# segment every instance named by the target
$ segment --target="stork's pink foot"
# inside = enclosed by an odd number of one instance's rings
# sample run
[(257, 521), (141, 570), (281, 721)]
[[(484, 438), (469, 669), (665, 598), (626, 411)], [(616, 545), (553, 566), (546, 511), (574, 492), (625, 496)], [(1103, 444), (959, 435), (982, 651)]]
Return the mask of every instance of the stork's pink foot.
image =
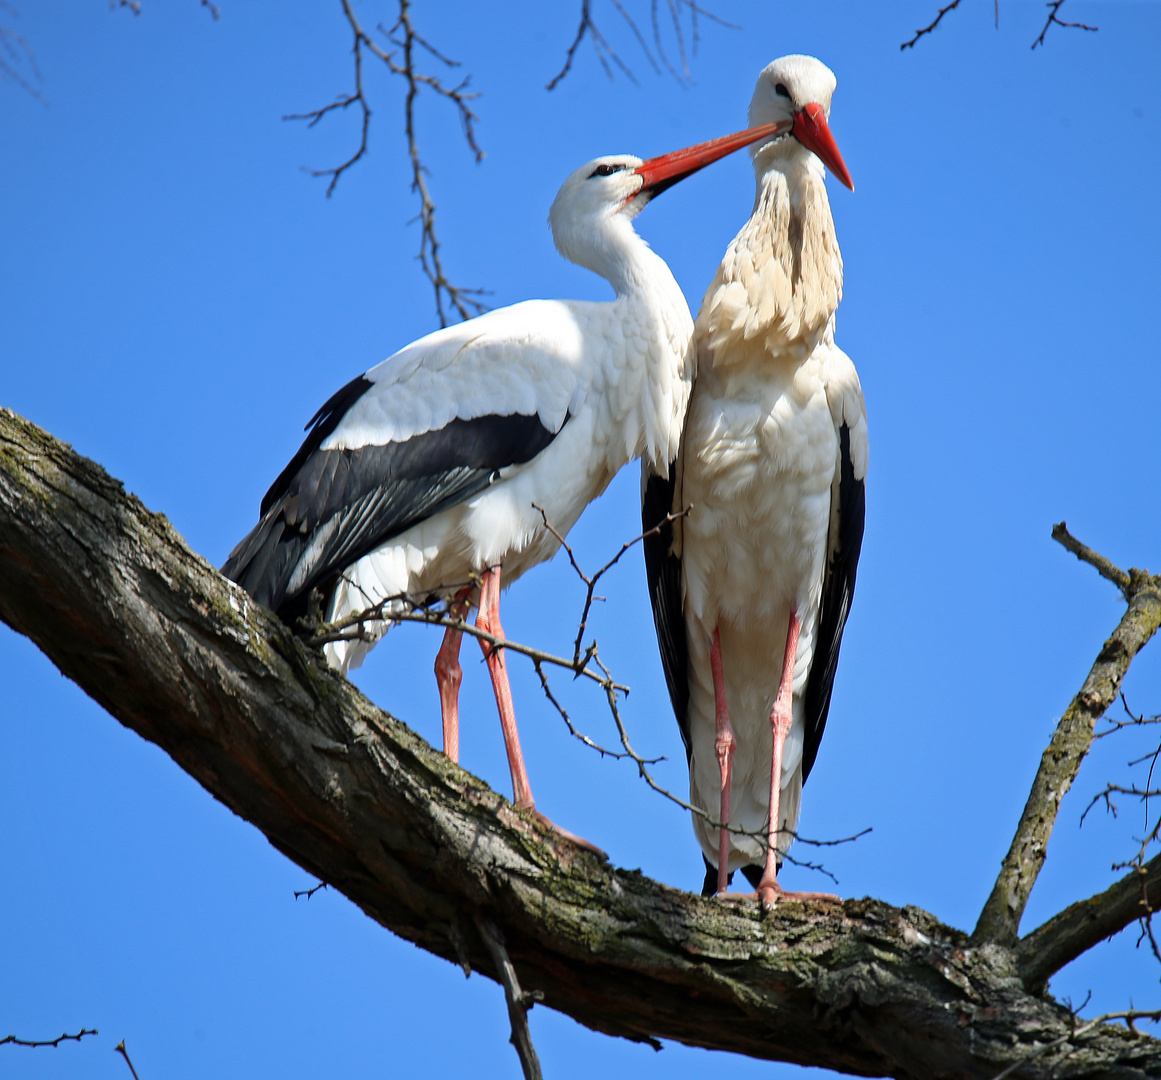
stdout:
[(758, 898), (764, 908), (771, 908), (781, 901), (828, 902), (841, 903), (841, 898), (830, 893), (789, 891), (783, 889), (776, 880), (768, 881), (764, 877), (760, 882), (756, 893), (748, 895)]
[(528, 812), (555, 834), (578, 846), (590, 851), (602, 859), (608, 860), (607, 854), (600, 848), (583, 838), (559, 826), (533, 807)]

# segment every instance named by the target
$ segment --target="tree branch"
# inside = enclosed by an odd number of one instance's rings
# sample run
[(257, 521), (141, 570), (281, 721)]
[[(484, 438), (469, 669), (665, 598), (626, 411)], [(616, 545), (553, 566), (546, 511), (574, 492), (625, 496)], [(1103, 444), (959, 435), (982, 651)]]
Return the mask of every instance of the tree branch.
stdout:
[(1044, 1077), (1067, 1054), (1069, 1077), (1135, 1079), (1161, 1072), (1161, 1043), (1116, 1025), (1097, 1025), (1078, 1038), (1071, 1011), (1023, 988), (1013, 951), (1000, 947), (969, 948), (964, 936), (924, 912), (867, 899), (815, 906), (788, 902), (765, 915), (757, 901), (726, 904), (684, 893), (615, 867), (555, 836), (370, 703), (268, 612), (186, 547), (164, 517), (151, 513), (96, 465), (13, 413), (0, 409), (0, 619), (35, 642), (61, 670), (125, 725), (158, 745), (215, 797), (262, 830), (275, 847), (387, 928), (441, 957), (500, 979), (496, 963), (480, 936), (462, 933), (465, 913), (495, 925), (523, 988), (596, 1031), (640, 1041), (661, 1039), (868, 1076), (981, 1080), (1051, 1046), (1016, 1071), (1021, 1078)]
[(537, 1053), (533, 1044), (527, 1017), (527, 1012), (538, 999), (538, 995), (525, 993), (521, 988), (515, 970), (498, 930), (486, 918), (476, 917), (476, 924), (497, 968), (505, 993), (511, 1027), (510, 1041), (516, 1050), (520, 1061), (525, 1080), (542, 1080), (543, 1076)]
[(465, 139), (478, 164), (484, 155), (475, 138), (475, 122), (479, 119), (469, 104), (479, 96), (468, 90), (468, 76), (454, 87), (445, 86), (439, 78), (421, 73), (414, 60), (417, 45), (448, 68), (459, 67), (418, 34), (411, 23), (410, 0), (397, 0), (399, 13), (391, 30), (378, 29), (401, 53), (402, 59), (378, 44), (363, 27), (348, 0), (339, 0), (353, 37), (352, 45), (354, 90), (319, 108), (303, 113), (286, 115), (283, 120), (305, 120), (312, 128), (330, 113), (358, 105), (361, 117), (361, 138), (355, 153), (337, 166), (328, 169), (308, 170), (314, 177), (330, 177), (325, 196), (331, 197), (342, 174), (367, 155), (372, 112), (364, 88), (363, 63), (365, 52), (381, 62), (392, 74), (402, 77), (406, 84), (404, 128), (412, 174), (412, 190), (419, 198), (418, 219), (421, 225), (421, 243), (417, 258), (434, 291), (435, 304), (441, 327), (447, 325), (450, 308), (463, 320), (488, 309), (480, 299), (487, 290), (454, 286), (446, 276), (440, 252), (441, 246), (435, 227), (435, 206), (427, 184), (427, 174), (418, 147), (414, 105), (421, 86), (454, 105), (459, 116)]
[(21, 1039), (14, 1035), (10, 1035), (0, 1039), (0, 1046), (7, 1045), (15, 1045), (32, 1048), (51, 1047), (58, 1047), (62, 1041), (80, 1041), (86, 1036), (99, 1034), (96, 1029), (82, 1029), (76, 1034), (65, 1033), (51, 1040), (27, 1040)]
[[(661, 62), (655, 58), (640, 28), (622, 0), (610, 0), (652, 68), (659, 74), (663, 66), (681, 86), (690, 86), (692, 81), (689, 59), (696, 54), (699, 41), (699, 18), (704, 18), (729, 29), (741, 29), (699, 5), (695, 0), (665, 0), (665, 7), (677, 51), (680, 70), (671, 61), (665, 47), (661, 0), (650, 0), (650, 18), (654, 47)], [(580, 18), (577, 30), (567, 50), (563, 66), (545, 87), (552, 91), (571, 71), (578, 50), (586, 35), (590, 38), (598, 61), (610, 79), (614, 77), (613, 65), (633, 83), (638, 82), (633, 73), (598, 27), (592, 15), (593, 0), (581, 0)], [(681, 17), (686, 11), (689, 16), (690, 49), (686, 45), (686, 32)]]
[[(1058, 13), (1066, 0), (1048, 0), (1046, 6), (1050, 11), (1043, 27), (1031, 47), (1033, 49), (1044, 44), (1046, 35), (1053, 24), (1067, 28), (1075, 28), (1095, 32), (1098, 27), (1076, 22), (1070, 22), (1060, 19)], [(916, 30), (912, 38), (900, 45), (901, 50), (914, 47), (922, 37), (931, 33), (939, 26), (945, 15), (959, 6), (961, 0), (952, 0), (946, 6), (939, 8), (933, 21), (925, 27)], [(994, 23), (997, 30), (999, 27), (999, 0), (994, 0)]]
[(1135, 568), (1126, 574), (1070, 536), (1063, 522), (1053, 528), (1053, 537), (1123, 589), (1129, 606), (1110, 638), (1105, 643), (1086, 680), (1063, 715), (1044, 754), (1014, 838), (999, 875), (972, 936), (973, 943), (994, 942), (1010, 946), (1016, 943), (1021, 916), (1046, 856), (1048, 842), (1064, 795), (1068, 792), (1093, 741), (1096, 722), (1117, 699), (1123, 678), (1137, 652), (1148, 642), (1161, 624), (1161, 580)]
[(1050, 10), (1046, 21), (1039, 35), (1030, 48), (1034, 49), (1044, 44), (1046, 35), (1053, 24), (1066, 28), (1076, 28), (1091, 32), (1096, 32), (1098, 27), (1078, 22), (1069, 22), (1058, 18), (1058, 12), (1067, 0), (1048, 0), (1046, 5)]
[[(925, 27), (917, 29), (912, 38), (900, 45), (900, 51), (915, 47), (919, 40), (926, 35), (933, 33), (947, 14), (958, 7), (962, 0), (952, 0), (944, 7), (940, 8), (932, 22)], [(998, 26), (998, 7), (996, 17)]]
[(1030, 989), (1042, 986), (1051, 975), (1098, 943), (1123, 929), (1134, 920), (1145, 918), (1161, 906), (1161, 854), (1142, 866), (1134, 868), (1120, 880), (1102, 893), (1071, 905), (1022, 939), (1017, 946), (1016, 953), (1022, 976)]
[(1131, 576), (1115, 566), (1112, 562), (1072, 536), (1068, 530), (1066, 522), (1060, 522), (1052, 527), (1051, 537), (1080, 560), (1094, 567), (1100, 575), (1115, 584), (1127, 601), (1130, 599)]

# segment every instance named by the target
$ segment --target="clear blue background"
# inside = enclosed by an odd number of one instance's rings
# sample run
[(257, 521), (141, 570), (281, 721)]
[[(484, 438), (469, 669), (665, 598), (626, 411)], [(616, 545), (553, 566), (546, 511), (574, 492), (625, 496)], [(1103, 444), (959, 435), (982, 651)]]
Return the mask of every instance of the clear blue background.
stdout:
[[(860, 842), (823, 853), (842, 894), (915, 904), (969, 930), (997, 873), (1046, 739), (1123, 609), (1115, 590), (1049, 540), (1056, 520), (1120, 564), (1161, 568), (1157, 473), (1159, 304), (1155, 300), (1161, 122), (1160, 5), (1069, 2), (1062, 15), (1100, 24), (1099, 34), (1055, 28), (1033, 53), (1044, 5), (1004, 0), (997, 32), (990, 2), (967, 3), (913, 51), (898, 48), (937, 4), (712, 3), (739, 31), (705, 21), (689, 87), (652, 70), (609, 2), (596, 0), (595, 18), (639, 79), (608, 81), (587, 42), (562, 86), (544, 91), (576, 29), (578, 3), (435, 4), (417, 0), (415, 27), (473, 76), (485, 161), (474, 165), (449, 107), (424, 95), (417, 119), (452, 280), (491, 289), (494, 306), (534, 296), (606, 298), (607, 286), (554, 253), (544, 217), (563, 176), (598, 153), (656, 154), (740, 128), (758, 70), (784, 52), (813, 52), (838, 73), (832, 126), (858, 188), (830, 187), (847, 273), (837, 337), (862, 372), (872, 439), (866, 542), (827, 734), (804, 800), (803, 835), (833, 838), (874, 827)], [(329, 167), (354, 150), (358, 119), (348, 112), (312, 129), (279, 118), (325, 104), (350, 86), (349, 34), (337, 2), (223, 3), (218, 23), (193, 0), (144, 0), (140, 18), (97, 1), (28, 0), (0, 20), (21, 30), (37, 54), (43, 101), (0, 83), (0, 400), (103, 464), (217, 565), (255, 520), (260, 495), (298, 445), (303, 423), (336, 387), (436, 324), (429, 288), (414, 260), (419, 241), (401, 130), (402, 83), (373, 68), (367, 74), (374, 115), (370, 152), (329, 198), (301, 166)], [(0, 627), (0, 1034), (40, 1037), (96, 1026), (100, 1037), (50, 1051), (0, 1047), (0, 1076), (126, 1077), (112, 1046), (124, 1037), (141, 1077), (518, 1076), (499, 988), (397, 940), (332, 891), (293, 900), (312, 881), (148, 744), (102, 713), (25, 640)], [(689, 889), (701, 885), (701, 860), (684, 814), (647, 790), (628, 764), (601, 760), (569, 736), (523, 664), (514, 660), (516, 698), (534, 791), (544, 812), (607, 849), (613, 861)], [(1124, 738), (1098, 745), (1066, 803), (1023, 927), (1110, 883), (1144, 824), (1137, 806), (1077, 824), (1087, 800), (1151, 744)], [(634, 688), (624, 713), (640, 750), (669, 757), (656, 774), (680, 792), (685, 770), (657, 659), (638, 552), (611, 573), (593, 629), (617, 677)], [(639, 218), (639, 230), (668, 259), (694, 308), (753, 197), (748, 162), (738, 155), (674, 189)], [(667, 1045), (661, 1053), (596, 1035), (541, 1007), (531, 1021), (547, 1077), (691, 1077), (725, 1066), (736, 1076), (792, 1076), (802, 1071)], [(375, 651), (357, 681), (372, 699), (437, 741), (436, 631), (403, 627)], [(1054, 991), (1094, 1012), (1159, 1003), (1158, 966), (1131, 928), (1055, 977)], [(584, 591), (561, 559), (528, 575), (506, 599), (505, 627), (515, 639), (567, 650)], [(462, 762), (505, 793), (510, 786), (485, 669), (466, 663)], [(579, 557), (592, 570), (637, 532), (636, 471), (627, 470), (573, 531)], [(1161, 709), (1158, 644), (1140, 656), (1124, 687), (1136, 710)], [(558, 688), (592, 737), (614, 739), (599, 693), (558, 678)], [(367, 26), (392, 19), (392, 4), (366, 0), (357, 7)], [(789, 869), (790, 887), (830, 888), (820, 875)]]

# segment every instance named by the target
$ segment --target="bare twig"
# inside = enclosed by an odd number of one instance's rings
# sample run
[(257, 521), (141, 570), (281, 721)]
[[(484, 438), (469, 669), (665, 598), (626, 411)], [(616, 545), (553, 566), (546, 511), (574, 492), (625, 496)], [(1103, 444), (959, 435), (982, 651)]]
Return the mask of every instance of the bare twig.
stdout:
[(1161, 715), (1148, 716), (1133, 714), (1127, 703), (1123, 693), (1120, 698), (1127, 719), (1119, 719), (1105, 716), (1101, 719), (1109, 725), (1108, 729), (1096, 733), (1095, 737), (1099, 739), (1113, 734), (1126, 728), (1147, 726), (1161, 724)]
[(581, 15), (577, 32), (567, 51), (563, 67), (546, 85), (546, 89), (551, 91), (566, 77), (570, 70), (577, 51), (584, 37), (592, 29), (591, 14), (591, 0), (582, 0)]
[(475, 915), (475, 923), (496, 967), (499, 980), (504, 988), (511, 1028), (510, 1041), (516, 1050), (522, 1067), (525, 1080), (542, 1080), (542, 1071), (531, 1036), (527, 1015), (528, 1011), (542, 997), (534, 992), (529, 993), (522, 990), (513, 965), (504, 944), (503, 938), (499, 929), (484, 916)]
[[(705, 18), (724, 27), (735, 29), (739, 28), (699, 5), (695, 0), (665, 0), (665, 9), (668, 19), (662, 17), (661, 0), (650, 0), (650, 17), (654, 47), (660, 60), (659, 64), (638, 24), (622, 0), (610, 0), (611, 5), (625, 23), (653, 70), (659, 74), (663, 67), (679, 84), (686, 86), (692, 83), (689, 58), (696, 55), (699, 38), (699, 18)], [(598, 61), (610, 79), (614, 77), (614, 66), (632, 82), (638, 83), (633, 72), (598, 27), (593, 16), (593, 0), (582, 0), (578, 28), (567, 50), (563, 66), (545, 87), (551, 91), (569, 74), (581, 44), (586, 37), (590, 38)], [(670, 23), (678, 56), (678, 67), (670, 60), (665, 45), (664, 24)], [(687, 32), (682, 20), (687, 12), (689, 17), (689, 27)], [(687, 33), (691, 44), (686, 46)]]
[(470, 76), (449, 88), (437, 77), (419, 72), (415, 55), (418, 46), (449, 69), (460, 65), (446, 57), (415, 31), (410, 15), (410, 0), (398, 0), (398, 17), (391, 29), (377, 28), (395, 49), (390, 51), (378, 44), (361, 25), (349, 0), (340, 0), (353, 38), (354, 90), (325, 106), (303, 113), (287, 115), (284, 119), (305, 120), (311, 128), (330, 113), (357, 105), (361, 115), (361, 136), (354, 154), (335, 167), (309, 171), (315, 177), (329, 177), (326, 195), (330, 198), (341, 176), (367, 154), (372, 113), (364, 88), (363, 65), (365, 52), (380, 61), (393, 74), (403, 78), (407, 87), (405, 98), (405, 131), (412, 174), (412, 189), (420, 200), (418, 219), (421, 225), (421, 243), (417, 258), (434, 291), (436, 307), (441, 326), (447, 326), (450, 309), (464, 320), (487, 309), (481, 298), (487, 290), (460, 287), (451, 283), (445, 274), (435, 222), (435, 206), (426, 181), (427, 171), (419, 154), (415, 118), (415, 101), (422, 86), (455, 106), (465, 138), (477, 162), (484, 156), (476, 138), (475, 125), (478, 119), (470, 104), (479, 96), (468, 90)]
[(584, 572), (577, 561), (573, 550), (564, 537), (548, 520), (545, 510), (533, 502), (532, 507), (540, 513), (546, 529), (556, 538), (565, 551), (572, 567), (587, 588), (574, 646), (573, 665), (582, 665), (581, 647), (593, 601), (604, 599), (595, 595), (596, 584), (604, 574), (613, 568), (623, 555), (645, 539), (656, 535), (667, 525), (686, 516), (693, 507), (686, 507), (675, 513), (670, 513), (655, 526), (629, 541), (625, 542), (617, 553), (591, 577)]
[(0, 1039), (0, 1046), (8, 1044), (33, 1048), (46, 1047), (58, 1047), (62, 1041), (80, 1041), (86, 1036), (99, 1034), (97, 1029), (82, 1029), (74, 1035), (65, 1033), (52, 1040), (25, 1040), (12, 1035)]
[(532, 660), (561, 667), (597, 682), (602, 687), (617, 692), (627, 693), (629, 688), (613, 682), (607, 675), (599, 674), (586, 666), (579, 666), (572, 661), (526, 645), (487, 632), (461, 618), (456, 618), (438, 611), (395, 609), (391, 606), (406, 601), (406, 597), (392, 597), (376, 606), (325, 626), (305, 643), (313, 647), (336, 641), (359, 640), (366, 638), (365, 623), (379, 621), (420, 623), (454, 629), (483, 641), (498, 649), (506, 649), (528, 657)]
[(1044, 44), (1046, 34), (1053, 24), (1068, 28), (1076, 28), (1091, 32), (1096, 32), (1098, 27), (1078, 22), (1069, 22), (1058, 18), (1058, 12), (1067, 0), (1048, 0), (1046, 7), (1050, 8), (1048, 17), (1040, 34), (1030, 47), (1033, 49)]
[[(945, 15), (958, 7), (962, 0), (952, 0), (944, 7), (939, 9), (933, 21), (925, 27), (916, 30), (913, 37), (900, 45), (900, 51), (910, 48), (914, 48), (918, 41), (924, 36), (932, 33), (938, 27)], [(996, 13), (997, 27), (998, 25), (998, 0), (997, 0)]]
[(123, 1056), (126, 1063), (129, 1068), (134, 1080), (140, 1080), (136, 1071), (130, 1059), (126, 1049), (124, 1040), (121, 1040), (114, 1049)]
[(1063, 522), (1053, 528), (1053, 536), (1072, 550), (1121, 588), (1129, 602), (1127, 610), (1096, 659), (1084, 684), (1064, 713), (1044, 754), (1011, 846), (973, 934), (973, 941), (1013, 945), (1016, 941), (1020, 919), (1045, 858), (1048, 842), (1063, 798), (1071, 786), (1093, 740), (1096, 722), (1118, 697), (1121, 683), (1133, 658), (1161, 626), (1161, 580), (1135, 568), (1126, 574), (1069, 536)]
[[(609, 757), (613, 759), (623, 759), (631, 756), (628, 752), (616, 751), (600, 745), (575, 727), (567, 711), (555, 696), (552, 691), (542, 664), (539, 660), (533, 660), (534, 668), (540, 680), (543, 692), (548, 700), (556, 709), (564, 721), (571, 735), (588, 747), (596, 751), (602, 757)], [(647, 764), (655, 764), (665, 758), (648, 759)]]
[[(616, 65), (631, 82), (636, 83), (636, 78), (598, 28), (592, 18), (592, 0), (582, 0), (581, 16), (576, 34), (566, 53), (566, 57), (562, 68), (546, 85), (547, 90), (552, 91), (569, 73), (580, 45), (586, 36), (590, 37), (598, 60), (608, 77), (612, 80), (614, 76), (610, 61)], [(635, 24), (617, 0), (612, 1), (626, 19), (639, 41), (642, 40)], [(646, 50), (650, 62), (656, 68), (655, 62)]]
[[(1046, 34), (1053, 24), (1063, 27), (1095, 32), (1098, 27), (1078, 22), (1070, 22), (1060, 19), (1058, 13), (1066, 0), (1048, 0), (1046, 5), (1050, 10), (1045, 23), (1039, 35), (1032, 44), (1032, 49), (1044, 44)], [(954, 0), (938, 10), (933, 21), (925, 27), (917, 30), (911, 39), (901, 44), (900, 49), (913, 48), (922, 37), (933, 32), (947, 14), (958, 7), (962, 0)], [(994, 0), (994, 26), (999, 29), (999, 0)]]
[(313, 887), (303, 890), (296, 890), (293, 895), (296, 900), (304, 895), (309, 900), (320, 890), (329, 888), (329, 883), (321, 881)]
[(391, 55), (383, 58), (390, 70), (406, 79), (405, 127), (412, 172), (412, 188), (420, 197), (421, 244), (418, 259), (433, 288), (441, 326), (447, 326), (444, 298), (462, 320), (485, 311), (487, 306), (477, 298), (486, 294), (485, 290), (455, 286), (446, 277), (440, 255), (440, 245), (435, 228), (435, 207), (426, 183), (426, 171), (420, 159), (415, 131), (414, 104), (421, 84), (454, 104), (458, 112), (465, 138), (478, 163), (484, 155), (475, 138), (474, 125), (478, 118), (468, 103), (479, 96), (467, 90), (470, 79), (466, 77), (456, 87), (447, 88), (435, 77), (418, 74), (414, 62), (415, 45), (419, 45), (449, 68), (459, 64), (444, 57), (415, 32), (410, 17), (410, 0), (399, 0), (399, 16), (387, 37), (403, 52), (403, 63), (397, 63)]

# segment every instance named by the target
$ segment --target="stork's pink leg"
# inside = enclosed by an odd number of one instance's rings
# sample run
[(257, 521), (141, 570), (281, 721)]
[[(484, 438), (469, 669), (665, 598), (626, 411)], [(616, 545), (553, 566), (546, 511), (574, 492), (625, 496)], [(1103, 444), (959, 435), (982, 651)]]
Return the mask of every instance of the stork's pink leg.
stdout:
[(780, 795), (783, 748), (792, 723), (793, 685), (800, 626), (796, 611), (792, 610), (789, 618), (783, 667), (778, 692), (770, 716), (773, 738), (770, 798), (770, 811), (765, 867), (757, 889), (757, 895), (764, 905), (773, 905), (779, 898), (799, 900), (838, 900), (833, 894), (802, 892), (787, 892), (777, 883), (777, 842), (780, 818)]
[[(444, 752), (452, 761), (459, 763), (458, 715), (458, 694), (462, 679), (462, 670), (458, 661), (463, 632), (449, 627), (446, 632), (435, 662), (435, 673), (440, 694)], [(471, 607), (468, 600), (472, 589), (466, 588), (457, 593), (449, 609), (451, 618), (462, 619)]]
[[(530, 811), (540, 820), (558, 834), (604, 857), (604, 852), (587, 841), (561, 828), (536, 811), (520, 746), (505, 659), (504, 651), (481, 639), (481, 645), (491, 675), (508, 756), (514, 791), (514, 804), (517, 808)], [(481, 577), (479, 610), (476, 623), (478, 628), (502, 640), (504, 635), (499, 616), (500, 565), (485, 569)]]
[[(504, 652), (481, 639), (481, 644), (493, 684), (513, 783), (514, 803), (517, 808), (531, 810), (535, 807), (520, 746)], [(476, 622), (478, 628), (502, 640), (504, 635), (499, 616), (500, 565), (484, 569), (481, 579), (479, 611)]]
[(725, 894), (728, 885), (729, 837), (727, 826), (730, 820), (730, 813), (732, 781), (732, 763), (736, 742), (728, 711), (721, 655), (719, 629), (715, 626), (711, 644), (710, 658), (715, 700), (715, 749), (720, 771), (720, 820), (722, 824), (719, 838), (718, 877), (717, 894)]

